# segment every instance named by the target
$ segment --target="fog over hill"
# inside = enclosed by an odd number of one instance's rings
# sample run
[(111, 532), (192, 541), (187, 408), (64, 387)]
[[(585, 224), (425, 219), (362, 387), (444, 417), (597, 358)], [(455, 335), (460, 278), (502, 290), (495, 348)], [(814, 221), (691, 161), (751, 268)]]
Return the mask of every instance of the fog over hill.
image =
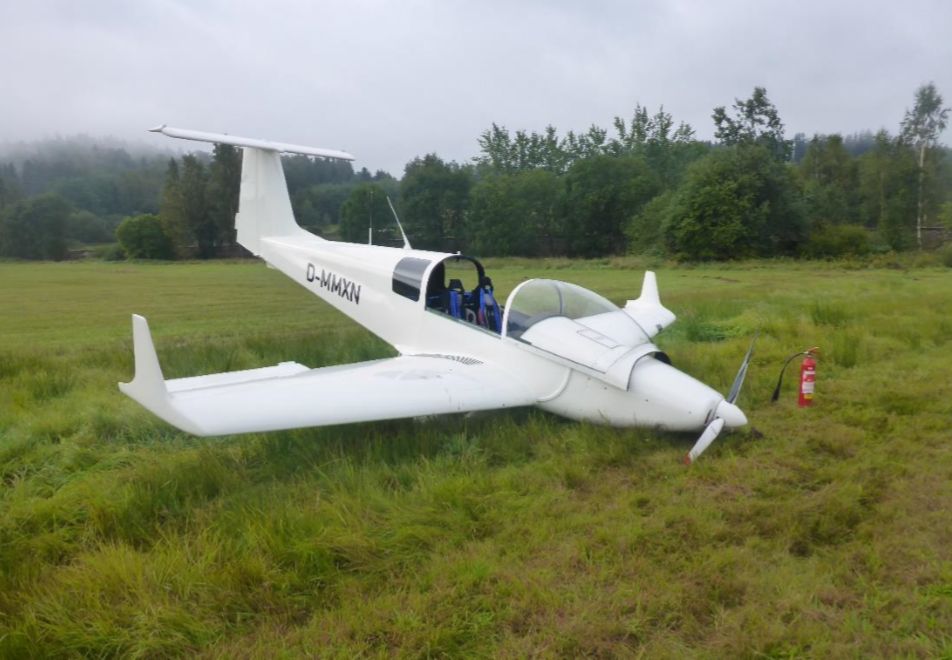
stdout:
[(104, 136), (81, 133), (69, 135), (55, 135), (39, 139), (14, 141), (10, 140), (0, 142), (0, 162), (12, 163), (19, 168), (25, 160), (77, 159), (95, 162), (103, 160), (103, 154), (123, 152), (131, 158), (137, 160), (143, 159), (180, 157), (184, 153), (195, 151), (206, 151), (197, 145), (195, 149), (184, 149), (174, 144), (162, 147), (146, 141), (128, 140), (108, 135)]

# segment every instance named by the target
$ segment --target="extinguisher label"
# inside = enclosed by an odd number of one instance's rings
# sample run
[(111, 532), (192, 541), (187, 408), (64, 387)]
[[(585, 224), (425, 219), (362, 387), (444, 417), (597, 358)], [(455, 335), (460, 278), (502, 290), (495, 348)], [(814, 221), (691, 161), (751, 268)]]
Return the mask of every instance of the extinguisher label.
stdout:
[(812, 405), (814, 396), (816, 373), (814, 366), (808, 360), (802, 365), (799, 404), (802, 408), (803, 407)]

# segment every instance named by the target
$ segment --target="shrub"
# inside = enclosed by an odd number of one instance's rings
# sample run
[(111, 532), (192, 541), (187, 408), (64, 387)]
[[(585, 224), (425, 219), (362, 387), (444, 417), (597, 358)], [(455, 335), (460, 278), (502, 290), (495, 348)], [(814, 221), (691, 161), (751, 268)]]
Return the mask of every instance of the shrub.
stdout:
[(116, 235), (120, 245), (129, 258), (152, 259), (174, 259), (174, 247), (172, 241), (165, 231), (158, 217), (154, 215), (140, 215), (127, 218), (120, 224), (116, 231)]

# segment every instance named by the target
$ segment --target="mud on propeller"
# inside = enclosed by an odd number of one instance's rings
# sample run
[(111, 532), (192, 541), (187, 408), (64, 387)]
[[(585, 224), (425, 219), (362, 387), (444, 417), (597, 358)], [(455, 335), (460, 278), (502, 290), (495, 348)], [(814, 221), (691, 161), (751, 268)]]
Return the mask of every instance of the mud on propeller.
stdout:
[(691, 449), (685, 456), (684, 462), (688, 465), (692, 463), (709, 447), (722, 431), (724, 427), (733, 428), (745, 425), (747, 420), (744, 414), (735, 404), (742, 387), (759, 333), (757, 333), (752, 341), (744, 359), (726, 398), (718, 403), (712, 412), (713, 418)]

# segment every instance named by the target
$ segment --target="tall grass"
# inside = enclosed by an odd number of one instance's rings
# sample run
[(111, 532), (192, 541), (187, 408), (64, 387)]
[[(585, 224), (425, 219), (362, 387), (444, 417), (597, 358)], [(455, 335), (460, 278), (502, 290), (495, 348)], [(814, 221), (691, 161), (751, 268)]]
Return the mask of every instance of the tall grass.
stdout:
[[(754, 331), (762, 332), (741, 401), (751, 428), (724, 437), (690, 470), (678, 461), (695, 437), (576, 424), (531, 409), (212, 439), (192, 439), (157, 420), (114, 390), (132, 371), (129, 311), (148, 314), (167, 377), (296, 361), (313, 366), (388, 356), (390, 349), (277, 274), (256, 264), (73, 264), (0, 264), (0, 310), (0, 341), (0, 657), (353, 655), (942, 656), (952, 655), (952, 450), (947, 440), (952, 398), (947, 309), (952, 282), (943, 268), (896, 269), (760, 263), (658, 269), (663, 301), (683, 319), (657, 339), (678, 366), (726, 392)], [(640, 263), (556, 262), (541, 265), (623, 303), (640, 289)], [(814, 345), (821, 347), (815, 408), (795, 408), (795, 378), (788, 378), (780, 403), (767, 403), (783, 358)], [(493, 279), (503, 292), (533, 274), (534, 261), (493, 261)]]

